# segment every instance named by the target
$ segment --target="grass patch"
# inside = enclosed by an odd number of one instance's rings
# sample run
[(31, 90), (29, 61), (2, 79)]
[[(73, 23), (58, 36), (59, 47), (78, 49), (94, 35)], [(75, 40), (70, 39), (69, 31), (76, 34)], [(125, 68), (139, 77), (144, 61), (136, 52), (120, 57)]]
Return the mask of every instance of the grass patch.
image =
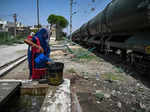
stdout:
[(123, 81), (124, 79), (124, 77), (122, 76), (117, 74), (117, 75), (110, 72), (108, 73), (102, 74), (102, 78), (105, 80), (114, 81), (118, 81), (116, 80)]
[(72, 73), (76, 73), (75, 69), (73, 68), (71, 68), (67, 70), (67, 72)]
[(99, 60), (99, 58), (87, 50), (86, 50), (82, 48), (77, 48), (79, 49), (74, 49), (73, 54), (76, 56), (71, 60), (74, 61), (83, 62), (87, 62), (93, 60)]
[(143, 92), (144, 92), (144, 88), (136, 88), (136, 91)]
[(23, 40), (18, 40), (20, 39), (12, 38), (14, 39), (10, 39), (0, 43), (2, 45), (8, 45), (19, 44), (23, 44), (24, 43)]
[(124, 72), (123, 68), (119, 67), (115, 67), (114, 65), (113, 70), (114, 68), (116, 72), (119, 73), (123, 73)]
[(16, 35), (18, 36), (14, 37), (10, 34), (7, 32), (1, 32), (0, 35), (0, 45), (9, 45), (18, 44), (22, 44), (24, 43), (23, 39), (24, 40), (26, 36)]
[(102, 93), (96, 93), (95, 96), (97, 100), (102, 101), (104, 98), (104, 94)]

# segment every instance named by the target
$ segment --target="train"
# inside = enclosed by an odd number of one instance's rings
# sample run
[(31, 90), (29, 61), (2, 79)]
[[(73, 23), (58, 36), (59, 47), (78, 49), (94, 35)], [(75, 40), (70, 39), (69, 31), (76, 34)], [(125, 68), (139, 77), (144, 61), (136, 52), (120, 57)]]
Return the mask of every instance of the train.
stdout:
[(116, 54), (122, 58), (122, 59), (127, 61), (132, 64), (140, 64), (142, 69), (147, 69), (148, 66), (149, 68), (150, 62), (150, 0), (112, 0), (103, 10), (90, 20), (84, 24), (78, 29), (72, 33), (73, 34), (68, 37), (71, 37), (74, 42), (79, 44), (82, 46), (87, 47), (85, 48), (95, 47), (99, 53), (110, 54)]

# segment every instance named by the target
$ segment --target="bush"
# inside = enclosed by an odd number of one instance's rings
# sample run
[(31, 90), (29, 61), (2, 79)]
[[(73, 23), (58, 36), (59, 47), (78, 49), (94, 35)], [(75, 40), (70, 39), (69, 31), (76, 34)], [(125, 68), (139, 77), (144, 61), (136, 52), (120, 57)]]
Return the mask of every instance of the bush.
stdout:
[(12, 38), (10, 34), (7, 32), (0, 32), (0, 44), (4, 43), (4, 42), (8, 41)]
[(23, 41), (25, 37), (25, 36), (18, 35), (15, 37), (14, 38), (11, 34), (10, 36), (10, 33), (6, 32), (0, 32), (0, 45), (11, 45), (15, 43), (20, 44), (25, 43)]
[(32, 29), (31, 32), (37, 33), (38, 31), (38, 29)]

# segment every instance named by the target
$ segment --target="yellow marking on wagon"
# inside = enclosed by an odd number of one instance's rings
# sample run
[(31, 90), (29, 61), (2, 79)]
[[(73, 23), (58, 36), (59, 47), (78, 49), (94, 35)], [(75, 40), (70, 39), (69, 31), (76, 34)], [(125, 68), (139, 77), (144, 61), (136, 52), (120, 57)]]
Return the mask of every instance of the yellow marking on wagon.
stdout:
[(146, 46), (148, 47), (145, 47), (145, 52), (148, 54), (150, 54), (150, 46)]

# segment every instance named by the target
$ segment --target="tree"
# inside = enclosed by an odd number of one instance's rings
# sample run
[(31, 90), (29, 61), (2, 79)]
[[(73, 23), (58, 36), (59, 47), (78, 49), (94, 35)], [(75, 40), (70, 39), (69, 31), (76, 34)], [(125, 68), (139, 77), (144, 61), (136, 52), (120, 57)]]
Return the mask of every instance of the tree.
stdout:
[(42, 25), (40, 24), (38, 25), (34, 25), (35, 28), (42, 28)]
[(47, 20), (50, 25), (51, 29), (54, 24), (56, 27), (56, 40), (59, 40), (61, 38), (62, 34), (62, 29), (66, 28), (68, 26), (68, 22), (66, 18), (65, 17), (53, 14), (49, 15), (49, 16)]
[(62, 28), (64, 28), (68, 26), (68, 22), (66, 18), (65, 17), (53, 14), (49, 15), (49, 16), (47, 20), (50, 25), (51, 23), (51, 27), (53, 25), (58, 25)]

